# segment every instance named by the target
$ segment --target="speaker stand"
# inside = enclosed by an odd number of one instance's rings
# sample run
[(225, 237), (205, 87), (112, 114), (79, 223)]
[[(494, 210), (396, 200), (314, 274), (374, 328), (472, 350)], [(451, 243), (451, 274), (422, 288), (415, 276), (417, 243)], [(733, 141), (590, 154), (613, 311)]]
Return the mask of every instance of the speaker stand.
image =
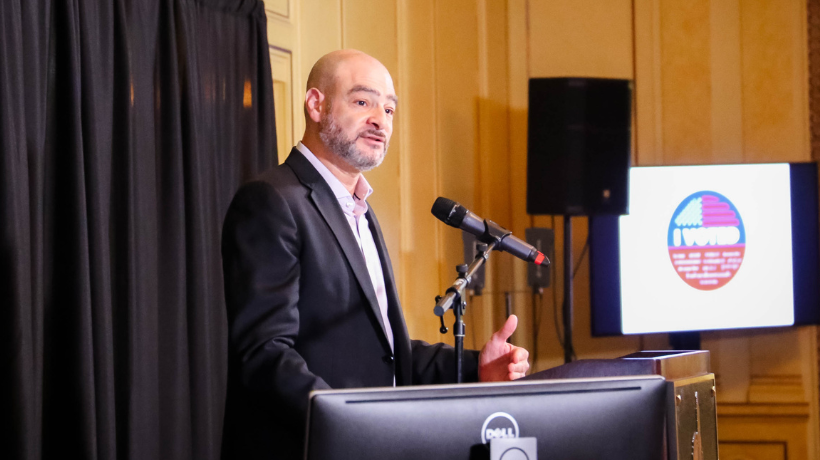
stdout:
[(572, 252), (572, 236), (571, 215), (564, 215), (563, 221), (564, 227), (564, 249), (563, 253), (564, 265), (564, 299), (562, 311), (563, 320), (564, 340), (563, 346), (565, 363), (571, 363), (574, 353), (572, 336), (573, 314), (573, 307)]

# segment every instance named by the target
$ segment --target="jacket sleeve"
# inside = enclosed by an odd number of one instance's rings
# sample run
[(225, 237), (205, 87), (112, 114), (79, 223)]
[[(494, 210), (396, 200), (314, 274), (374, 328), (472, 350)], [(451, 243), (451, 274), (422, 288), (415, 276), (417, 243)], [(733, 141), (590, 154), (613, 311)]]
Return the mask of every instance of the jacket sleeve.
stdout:
[[(413, 361), (413, 384), (433, 384), (456, 383), (455, 368), (455, 348), (444, 343), (430, 344), (420, 340), (412, 340), (411, 345)], [(463, 354), (462, 367), (463, 383), (478, 382), (478, 351), (465, 349)]]
[(224, 222), (222, 240), (223, 267), (229, 327), (229, 348), (232, 362), (238, 369), (232, 370), (241, 382), (242, 389), (258, 400), (261, 407), (287, 411), (289, 415), (304, 421), (309, 394), (312, 390), (329, 388), (328, 384), (309, 370), (305, 361), (294, 348), (299, 329), (299, 297), (300, 267), (299, 254), (302, 243), (295, 219), (287, 201), (267, 182), (252, 182), (242, 187), (232, 202)]

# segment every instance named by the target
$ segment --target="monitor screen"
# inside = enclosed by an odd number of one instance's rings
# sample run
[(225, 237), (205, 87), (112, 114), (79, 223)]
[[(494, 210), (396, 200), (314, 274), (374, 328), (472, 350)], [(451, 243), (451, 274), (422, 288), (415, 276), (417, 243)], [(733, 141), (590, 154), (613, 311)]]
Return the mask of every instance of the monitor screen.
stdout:
[(548, 381), (524, 381), (500, 384), (446, 385), (381, 389), (331, 390), (312, 393), (309, 407), (306, 452), (306, 459), (409, 460), (446, 460), (489, 459), (489, 451), (485, 443), (494, 438), (536, 437), (538, 458), (557, 459), (568, 458), (605, 458), (613, 460), (659, 459), (664, 457), (665, 411), (667, 384), (660, 376)]
[(642, 167), (630, 168), (629, 215), (617, 217), (595, 217), (590, 220), (593, 333), (597, 335), (687, 331), (784, 326), (816, 322), (818, 306), (818, 249), (817, 176), (815, 163)]

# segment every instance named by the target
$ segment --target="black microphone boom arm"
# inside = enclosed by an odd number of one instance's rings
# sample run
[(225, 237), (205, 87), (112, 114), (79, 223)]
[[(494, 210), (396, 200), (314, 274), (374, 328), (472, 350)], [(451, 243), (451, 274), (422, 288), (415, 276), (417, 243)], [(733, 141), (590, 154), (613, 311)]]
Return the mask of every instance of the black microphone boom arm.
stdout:
[(457, 269), (459, 276), (454, 282), (446, 291), (445, 295), (439, 298), (434, 309), (434, 315), (441, 317), (450, 309), (454, 307), (454, 303), (458, 303), (463, 297), (464, 292), (469, 284), (472, 277), (489, 258), (489, 254), (493, 249), (497, 243), (493, 242), (488, 244), (486, 249), (477, 253), (475, 259), (463, 271), (459, 270), (460, 266)]

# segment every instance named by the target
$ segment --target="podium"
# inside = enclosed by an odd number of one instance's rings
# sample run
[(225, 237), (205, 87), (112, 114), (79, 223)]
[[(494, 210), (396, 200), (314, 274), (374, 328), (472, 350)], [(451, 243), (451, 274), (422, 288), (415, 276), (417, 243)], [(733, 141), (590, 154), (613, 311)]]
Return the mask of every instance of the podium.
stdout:
[(672, 460), (718, 460), (715, 381), (714, 374), (709, 371), (709, 351), (642, 351), (614, 359), (600, 359), (580, 360), (533, 374), (524, 378), (528, 380), (543, 380), (593, 378), (607, 378), (624, 376), (655, 375), (663, 377), (667, 381), (666, 414), (667, 459)]
[(660, 351), (637, 353), (610, 360), (582, 360), (537, 373), (515, 382), (417, 386), (338, 390), (319, 390), (311, 393), (306, 426), (305, 459), (310, 460), (419, 460), (490, 460), (493, 440), (536, 439), (537, 457), (545, 459), (605, 458), (609, 460), (677, 460), (700, 459), (718, 460), (714, 376), (709, 370), (709, 353), (704, 351), (677, 352)]

